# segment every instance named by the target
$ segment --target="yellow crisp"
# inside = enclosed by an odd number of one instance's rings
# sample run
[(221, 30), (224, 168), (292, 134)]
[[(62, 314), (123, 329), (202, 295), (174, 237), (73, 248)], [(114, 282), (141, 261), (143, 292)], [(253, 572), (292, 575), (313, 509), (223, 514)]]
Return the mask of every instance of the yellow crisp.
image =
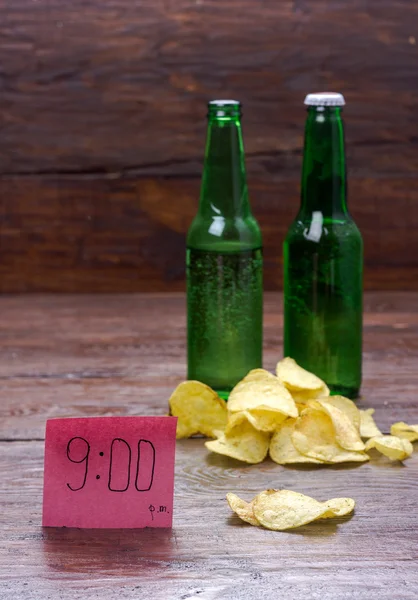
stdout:
[(210, 437), (218, 437), (225, 429), (227, 422), (227, 409), (225, 401), (220, 398), (209, 386), (197, 381), (188, 381), (180, 384), (174, 391), (169, 400), (170, 412), (171, 415), (178, 417), (177, 434), (177, 439), (190, 437), (197, 434), (201, 434)]
[(354, 507), (354, 500), (346, 498), (334, 499), (328, 502), (319, 502), (312, 498), (299, 493), (288, 490), (267, 490), (257, 495), (253, 502), (253, 513), (258, 522), (265, 527), (272, 530), (281, 531), (302, 526), (322, 518), (330, 518), (344, 514), (348, 514)]
[(396, 422), (391, 427), (391, 434), (400, 438), (410, 440), (408, 441), (412, 442), (418, 441), (418, 425), (409, 425), (403, 422)]
[(286, 416), (290, 416), (294, 417), (298, 415), (298, 411), (295, 403), (291, 395), (288, 391), (279, 381), (276, 377), (267, 372), (267, 375), (255, 378), (251, 377), (251, 373), (232, 390), (228, 400), (228, 410), (231, 413), (260, 409), (279, 412)]
[(369, 439), (366, 445), (366, 451), (374, 448), (392, 460), (402, 461), (410, 457), (413, 452), (413, 446), (409, 440), (390, 435), (382, 435)]
[[(262, 409), (252, 409), (244, 412), (248, 420), (257, 430), (272, 433), (286, 420), (287, 416), (280, 412), (260, 408)], [(239, 413), (232, 413), (235, 414), (241, 414)]]
[(355, 501), (350, 498), (336, 498), (325, 502), (327, 507), (327, 511), (321, 517), (321, 519), (324, 519), (337, 517), (341, 517), (345, 516), (353, 511), (355, 506)]
[(260, 368), (252, 370), (240, 381), (236, 385), (233, 389), (229, 397), (234, 394), (238, 392), (247, 385), (252, 382), (267, 381), (265, 380), (273, 381), (277, 381), (277, 377), (268, 371)]
[(276, 373), (278, 378), (287, 389), (289, 390), (296, 402), (305, 403), (310, 399), (327, 396), (331, 393), (325, 383), (315, 375), (307, 371), (301, 367), (291, 358), (286, 357), (276, 365)]
[(364, 410), (360, 410), (360, 434), (362, 438), (367, 439), (378, 436), (382, 436), (382, 433), (377, 426), (372, 415), (374, 414), (375, 410), (372, 408)]
[(334, 395), (336, 396), (331, 396), (326, 399), (328, 403), (334, 406), (346, 415), (356, 430), (359, 431), (360, 427), (361, 418), (359, 410), (353, 401), (345, 397), (338, 395)]
[(260, 368), (256, 369), (254, 369), (250, 371), (249, 372), (241, 381), (238, 385), (241, 383), (246, 383), (250, 381), (257, 381), (261, 380), (270, 379), (274, 380), (276, 379), (275, 375), (264, 369)]
[[(331, 419), (334, 429), (336, 441), (341, 448), (350, 451), (363, 451), (365, 447), (362, 441), (358, 430), (353, 423), (351, 419), (351, 413), (348, 417), (346, 412), (342, 412), (335, 404), (330, 402), (327, 400), (318, 399), (310, 401), (309, 405), (326, 412)], [(342, 403), (343, 398), (340, 396), (337, 403), (341, 406), (346, 403)]]
[(204, 443), (210, 451), (252, 464), (262, 462), (267, 455), (269, 443), (269, 434), (256, 430), (248, 420), (244, 412), (231, 416), (224, 434), (216, 440)]
[(332, 420), (328, 414), (321, 409), (308, 407), (302, 413), (300, 417), (296, 420), (294, 431), (291, 435), (292, 442), (295, 447), (301, 454), (327, 463), (358, 462), (363, 462), (369, 460), (368, 455), (361, 451), (348, 451), (344, 449), (338, 444), (335, 431)]
[(270, 442), (269, 452), (272, 460), (277, 463), (282, 465), (287, 464), (301, 464), (305, 463), (316, 464), (323, 464), (323, 462), (317, 459), (306, 456), (298, 451), (293, 444), (291, 436), (294, 430), (296, 419), (289, 418), (284, 422), (274, 434)]
[(249, 503), (243, 500), (233, 493), (228, 493), (226, 496), (227, 501), (231, 509), (238, 515), (240, 519), (254, 526), (258, 526), (260, 525), (254, 515), (253, 510), (253, 500)]

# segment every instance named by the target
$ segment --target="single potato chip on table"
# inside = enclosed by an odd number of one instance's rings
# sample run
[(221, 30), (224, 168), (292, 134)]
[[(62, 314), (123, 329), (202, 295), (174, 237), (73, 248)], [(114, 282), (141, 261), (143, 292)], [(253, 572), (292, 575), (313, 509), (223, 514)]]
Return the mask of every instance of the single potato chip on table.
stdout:
[(392, 460), (397, 460), (402, 461), (410, 457), (413, 452), (413, 446), (409, 440), (390, 435), (382, 435), (369, 439), (366, 445), (366, 451), (374, 448)]
[(232, 493), (228, 493), (226, 497), (228, 503), (230, 507), (240, 518), (242, 520), (254, 526), (258, 526), (260, 525), (254, 515), (253, 508), (253, 501), (249, 502), (249, 503), (243, 500), (236, 495)]
[(213, 452), (252, 464), (256, 464), (262, 462), (268, 453), (270, 434), (259, 431), (249, 422), (245, 413), (239, 413), (232, 416), (229, 420), (224, 433), (217, 440), (209, 441), (205, 443), (206, 448)]
[(321, 516), (321, 519), (333, 518), (337, 517), (341, 517), (345, 516), (353, 511), (355, 506), (355, 501), (350, 498), (336, 498), (325, 502), (327, 507), (327, 511)]
[(271, 530), (282, 531), (302, 526), (322, 518), (328, 519), (334, 517), (339, 517), (348, 514), (354, 509), (355, 504), (354, 500), (347, 498), (343, 498), (333, 499), (327, 502), (320, 502), (308, 496), (289, 490), (267, 490), (257, 495), (253, 502), (253, 512), (256, 519), (261, 525)]
[(302, 403), (306, 403), (309, 399), (313, 399), (330, 395), (329, 389), (323, 381), (315, 375), (299, 366), (292, 358), (287, 357), (277, 363), (276, 370), (277, 377), (284, 386), (289, 390), (296, 402)]
[(406, 439), (411, 442), (418, 441), (418, 425), (409, 425), (403, 422), (396, 422), (391, 427), (391, 434), (400, 438)]
[(226, 402), (219, 397), (209, 386), (197, 381), (187, 381), (180, 384), (174, 391), (169, 400), (170, 415), (178, 417), (177, 430), (177, 439), (187, 438), (197, 434), (201, 434), (208, 437), (218, 437), (226, 428), (228, 417)]

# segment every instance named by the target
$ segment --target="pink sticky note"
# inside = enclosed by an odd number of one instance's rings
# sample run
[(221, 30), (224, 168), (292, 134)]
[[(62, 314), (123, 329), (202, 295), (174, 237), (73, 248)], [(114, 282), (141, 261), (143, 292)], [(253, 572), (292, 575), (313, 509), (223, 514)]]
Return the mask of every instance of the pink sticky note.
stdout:
[(176, 423), (177, 419), (173, 417), (98, 417), (94, 418), (75, 418), (48, 420), (46, 427), (43, 514), (43, 527), (122, 528), (172, 527)]

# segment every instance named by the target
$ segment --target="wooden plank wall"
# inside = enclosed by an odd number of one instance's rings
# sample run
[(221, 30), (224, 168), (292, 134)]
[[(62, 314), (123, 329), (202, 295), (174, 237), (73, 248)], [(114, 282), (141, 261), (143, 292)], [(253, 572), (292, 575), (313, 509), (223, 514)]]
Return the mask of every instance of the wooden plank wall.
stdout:
[(64, 291), (77, 292), (157, 291), (184, 289), (184, 235), (196, 209), (204, 145), (206, 101), (215, 97), (236, 97), (244, 103), (244, 129), (252, 204), (265, 233), (266, 289), (279, 289), (281, 284), (281, 242), (298, 204), (304, 112), (302, 102), (306, 92), (330, 89), (345, 93), (351, 209), (365, 237), (367, 289), (418, 289), (418, 77), (418, 3), (411, 0), (127, 0), (0, 0), (0, 292)]

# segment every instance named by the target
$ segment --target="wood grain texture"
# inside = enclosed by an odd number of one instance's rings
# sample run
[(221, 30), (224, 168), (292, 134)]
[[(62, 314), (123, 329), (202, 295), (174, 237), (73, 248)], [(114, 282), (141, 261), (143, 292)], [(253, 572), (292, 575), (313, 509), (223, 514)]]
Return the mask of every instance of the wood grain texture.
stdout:
[[(169, 393), (185, 376), (185, 313), (183, 295), (145, 295), (55, 296), (13, 296), (0, 298), (0, 449), (1, 457), (0, 600), (37, 600), (113, 598), (167, 600), (260, 600), (320, 598), (324, 600), (416, 599), (418, 592), (418, 521), (418, 461), (415, 455), (402, 466), (374, 453), (370, 464), (355, 466), (283, 468), (268, 460), (260, 465), (251, 466), (206, 452), (202, 439), (184, 440), (177, 444), (174, 530), (112, 531), (41, 529), (44, 426), (46, 418), (62, 416), (165, 414)], [(377, 423), (386, 431), (394, 420), (417, 422), (418, 298), (416, 293), (367, 294), (365, 301), (365, 326), (364, 381), (360, 406), (375, 406)], [(266, 487), (291, 488), (322, 500), (341, 495), (353, 496), (358, 503), (353, 518), (315, 523), (292, 532), (272, 532), (247, 526), (231, 515), (224, 496), (230, 490), (248, 499)], [(272, 369), (281, 352), (282, 333), (281, 298), (276, 294), (266, 295), (265, 342), (265, 367)]]
[(281, 242), (297, 207), (304, 116), (302, 101), (306, 91), (335, 88), (345, 93), (348, 103), (346, 111), (351, 208), (366, 240), (366, 288), (371, 289), (418, 289), (418, 263), (415, 231), (418, 218), (417, 135), (415, 119), (418, 91), (415, 74), (418, 48), (413, 25), (418, 20), (418, 6), (408, 0), (336, 0), (223, 0), (145, 0), (1, 0), (0, 11), (0, 292), (50, 291), (101, 292), (182, 290), (184, 285), (184, 241), (188, 225), (196, 211), (204, 144), (206, 100), (215, 97), (235, 96), (243, 101), (245, 110), (244, 130), (253, 207), (265, 233), (267, 290), (281, 287)]
[[(56, 178), (48, 182), (35, 178), (15, 179), (0, 183), (0, 194), (3, 198), (3, 215), (0, 239), (0, 292), (89, 292), (182, 291), (184, 287), (186, 231), (196, 211), (199, 183), (197, 179), (177, 178), (156, 182), (152, 179), (88, 179), (80, 182), (72, 176), (64, 181)], [(418, 226), (418, 211), (411, 180), (398, 178), (386, 181), (379, 187), (373, 179), (358, 179), (351, 182), (351, 208), (365, 241), (365, 288), (369, 290), (391, 289), (414, 290), (418, 284), (418, 239), (414, 232)], [(270, 291), (280, 289), (282, 282), (282, 244), (289, 225), (295, 216), (298, 203), (296, 180), (283, 180), (279, 175), (253, 181), (253, 207), (262, 228), (265, 248), (265, 288)]]

